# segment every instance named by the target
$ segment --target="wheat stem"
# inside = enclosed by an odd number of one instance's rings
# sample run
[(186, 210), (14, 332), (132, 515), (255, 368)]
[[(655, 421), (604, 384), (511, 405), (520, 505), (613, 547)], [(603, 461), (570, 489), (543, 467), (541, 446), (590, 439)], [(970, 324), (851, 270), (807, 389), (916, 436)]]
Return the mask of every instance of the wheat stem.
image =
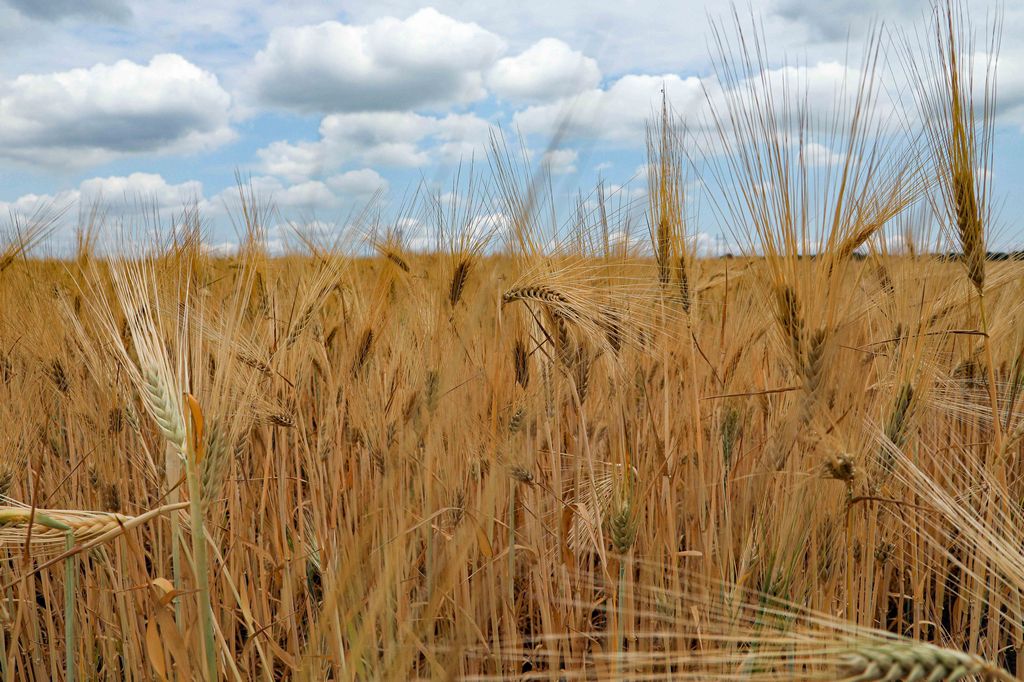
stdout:
[(216, 652), (214, 645), (214, 632), (208, 572), (208, 566), (202, 508), (202, 494), (199, 475), (191, 461), (187, 466), (187, 475), (190, 499), (189, 504), (192, 533), (192, 542), (196, 576), (198, 587), (198, 598), (204, 644), (204, 650), (207, 673), (207, 679), (212, 682), (218, 679)]
[(185, 467), (189, 496), (190, 521), (192, 533), (192, 547), (195, 573), (198, 589), (198, 604), (202, 632), (205, 661), (208, 681), (215, 682), (218, 678), (214, 625), (209, 580), (209, 566), (207, 554), (206, 534), (203, 517), (203, 503), (201, 473), (201, 464), (205, 453), (204, 426), (202, 411), (199, 404), (191, 394), (186, 394), (185, 399), (189, 409), (190, 417), (186, 423), (187, 434)]
[(1003, 434), (999, 416), (998, 396), (997, 392), (991, 341), (988, 324), (984, 296), (979, 289), (978, 297), (981, 328), (983, 334), (983, 346), (986, 359), (986, 364), (988, 391), (992, 416), (993, 437), (995, 452), (1003, 454)]
[[(74, 682), (75, 678), (75, 614), (74, 610), (75, 596), (76, 558), (70, 554), (65, 560), (65, 589), (64, 593), (65, 641), (65, 678), (67, 682)], [(66, 550), (70, 551), (75, 543), (75, 533), (70, 528), (66, 533)]]

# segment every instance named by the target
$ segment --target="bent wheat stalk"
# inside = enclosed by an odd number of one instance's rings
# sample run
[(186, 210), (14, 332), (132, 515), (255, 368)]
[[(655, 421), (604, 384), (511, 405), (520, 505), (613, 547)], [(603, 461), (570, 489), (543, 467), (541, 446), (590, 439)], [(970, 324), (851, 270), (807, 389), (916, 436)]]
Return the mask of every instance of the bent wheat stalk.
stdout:
[(43, 545), (65, 541), (67, 532), (74, 532), (77, 540), (90, 540), (135, 518), (117, 513), (104, 512), (52, 509), (32, 509), (28, 507), (14, 506), (0, 507), (0, 547), (6, 544), (22, 543), (30, 521), (33, 526), (31, 539), (32, 545)]
[[(73, 531), (77, 540), (86, 541), (41, 564), (25, 574), (5, 584), (2, 589), (8, 589), (22, 580), (79, 553), (90, 550), (115, 538), (126, 531), (148, 522), (160, 516), (188, 508), (189, 502), (164, 505), (136, 516), (131, 516), (105, 512), (54, 509), (36, 510), (33, 518), (32, 539), (33, 544), (51, 544), (65, 539), (67, 530)], [(6, 506), (0, 508), (0, 547), (12, 543), (21, 543), (24, 539), (32, 513), (28, 507)]]

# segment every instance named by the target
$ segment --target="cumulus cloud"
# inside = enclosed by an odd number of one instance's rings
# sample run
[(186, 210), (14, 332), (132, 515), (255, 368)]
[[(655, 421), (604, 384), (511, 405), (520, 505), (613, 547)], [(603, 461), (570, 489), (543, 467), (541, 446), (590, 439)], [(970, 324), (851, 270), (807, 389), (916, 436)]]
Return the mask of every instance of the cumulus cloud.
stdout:
[(131, 10), (123, 0), (3, 0), (6, 4), (16, 9), (25, 16), (38, 20), (49, 21), (54, 21), (68, 17), (105, 20), (117, 22), (124, 22), (132, 16)]
[[(681, 77), (675, 74), (653, 75), (630, 74), (620, 78), (605, 88), (597, 88), (547, 103), (527, 107), (515, 113), (513, 119), (515, 126), (525, 134), (552, 137), (559, 133), (567, 137), (600, 140), (638, 148), (643, 144), (646, 126), (660, 107), (663, 91), (674, 112), (691, 130), (709, 126), (712, 112), (723, 113), (727, 108), (726, 92), (715, 77)], [(780, 120), (797, 123), (790, 96), (782, 93), (798, 93), (813, 115), (808, 125), (831, 127), (835, 121), (830, 117), (843, 102), (851, 103), (861, 74), (856, 68), (830, 61), (807, 66), (772, 68), (762, 80), (760, 75), (735, 85), (741, 102), (748, 101), (751, 92), (763, 93), (765, 86), (773, 93), (775, 103), (791, 106), (788, 110), (779, 109)], [(894, 103), (880, 96), (874, 108), (866, 115), (877, 116), (879, 121), (895, 121)]]
[(575, 173), (577, 169), (576, 162), (578, 158), (578, 152), (574, 149), (552, 149), (543, 154), (542, 161), (547, 167), (552, 175), (562, 175)]
[(280, 28), (272, 31), (266, 47), (257, 54), (250, 77), (252, 90), (262, 103), (305, 112), (349, 112), (418, 109), (468, 103), (484, 97), (483, 73), (505, 49), (504, 40), (476, 24), (457, 21), (430, 8), (424, 8), (402, 21), (389, 16), (365, 25), (352, 25), (332, 21), (310, 26)]
[(512, 119), (514, 123), (523, 133), (553, 136), (561, 127), (569, 137), (580, 137), (638, 144), (642, 141), (646, 123), (660, 100), (663, 87), (676, 111), (684, 114), (699, 109), (704, 100), (700, 79), (694, 77), (682, 78), (673, 73), (659, 76), (641, 75), (627, 75), (617, 80), (606, 89), (594, 88), (573, 97), (565, 97), (551, 103), (532, 106), (517, 112)]
[[(126, 176), (95, 177), (85, 180), (75, 187), (48, 194), (28, 193), (8, 202), (0, 202), (0, 212), (26, 216), (44, 210), (63, 214), (55, 244), (62, 248), (69, 246), (68, 239), (77, 216), (98, 204), (107, 219), (116, 225), (122, 224), (130, 228), (154, 227), (152, 220), (155, 211), (168, 218), (191, 206), (198, 207), (200, 216), (217, 232), (228, 225), (227, 214), (238, 210), (238, 190), (232, 186), (210, 197), (205, 197), (203, 184), (195, 179), (173, 184), (158, 174), (137, 172)], [(260, 200), (272, 201), (286, 220), (306, 214), (358, 208), (389, 187), (387, 180), (372, 169), (357, 169), (333, 175), (323, 180), (307, 180), (291, 184), (269, 176), (256, 176), (249, 181)]]
[(133, 205), (140, 200), (151, 206), (174, 209), (180, 208), (189, 203), (203, 199), (203, 187), (201, 182), (193, 180), (175, 184), (169, 183), (159, 174), (137, 172), (126, 176), (97, 177), (83, 181), (77, 190), (81, 199), (87, 202), (98, 201), (111, 205)]
[(455, 161), (474, 153), (481, 154), (491, 128), (488, 122), (472, 114), (450, 114), (441, 118), (409, 112), (335, 114), (325, 117), (320, 124), (320, 140), (293, 143), (277, 141), (258, 151), (262, 171), (294, 181), (320, 177), (342, 167), (354, 163), (392, 167), (416, 167), (425, 165), (432, 160)]
[(601, 73), (596, 61), (557, 39), (543, 38), (518, 55), (501, 59), (493, 66), (487, 77), (487, 84), (494, 93), (505, 100), (550, 100), (595, 88), (601, 80)]
[(843, 165), (846, 159), (846, 154), (837, 152), (824, 145), (817, 142), (808, 142), (800, 150), (806, 163), (811, 166), (820, 166), (828, 168), (837, 168)]
[[(286, 215), (335, 210), (365, 203), (379, 192), (386, 192), (389, 187), (388, 181), (373, 169), (358, 169), (332, 175), (323, 179), (304, 179), (291, 184), (273, 176), (258, 176), (248, 179), (248, 184), (260, 199), (270, 201)], [(226, 207), (233, 211), (238, 204), (237, 189), (229, 187), (207, 201), (204, 206), (206, 212), (212, 215), (219, 214)]]
[(377, 190), (387, 190), (388, 183), (373, 170), (364, 170), (345, 173), (332, 176), (323, 181), (315, 180), (308, 180), (291, 185), (284, 185), (273, 178), (257, 178), (254, 182), (254, 189), (272, 199), (277, 206), (286, 211), (293, 209), (301, 211), (326, 211), (369, 200)]
[(252, 184), (254, 189), (261, 194), (273, 199), (275, 204), (284, 209), (293, 209), (310, 210), (333, 207), (335, 203), (335, 197), (333, 193), (322, 181), (309, 180), (288, 186), (284, 186), (273, 178), (254, 178)]
[(213, 74), (203, 70), (176, 54), (162, 54), (154, 57), (145, 65), (126, 60), (44, 75), (22, 75), (0, 87), (0, 156), (27, 163), (85, 165), (132, 153), (185, 152), (209, 148), (232, 139), (233, 133), (228, 124), (230, 97)]
[(349, 196), (368, 197), (378, 192), (387, 191), (389, 184), (379, 173), (371, 169), (350, 170), (327, 178), (326, 183), (332, 190)]
[[(706, 15), (710, 12), (715, 15), (728, 14), (727, 8), (707, 0), (678, 0), (668, 5), (662, 0), (637, 0), (595, 3), (591, 0), (566, 0), (538, 2), (525, 1), (500, 3), (460, 0), (431, 0), (430, 4), (439, 10), (466, 20), (473, 20), (499, 31), (518, 45), (526, 45), (544, 36), (555, 37), (577, 47), (586, 46), (606, 71), (617, 73), (636, 72), (659, 73), (684, 66), (692, 67), (703, 62), (707, 54)], [(408, 11), (422, 5), (422, 0), (389, 0), (376, 3), (351, 3), (348, 10), (361, 21), (389, 12)], [(750, 5), (758, 12), (773, 0), (751, 0)], [(800, 44), (797, 39), (786, 45)]]
[(97, 177), (85, 180), (76, 188), (63, 190), (54, 194), (26, 194), (10, 202), (0, 202), (0, 212), (7, 211), (22, 214), (30, 214), (44, 206), (52, 206), (58, 209), (74, 208), (76, 204), (87, 206), (97, 202), (114, 215), (124, 214), (142, 207), (162, 209), (177, 209), (202, 199), (203, 188), (201, 183), (193, 180), (175, 184), (169, 183), (159, 174), (137, 172), (126, 176)]

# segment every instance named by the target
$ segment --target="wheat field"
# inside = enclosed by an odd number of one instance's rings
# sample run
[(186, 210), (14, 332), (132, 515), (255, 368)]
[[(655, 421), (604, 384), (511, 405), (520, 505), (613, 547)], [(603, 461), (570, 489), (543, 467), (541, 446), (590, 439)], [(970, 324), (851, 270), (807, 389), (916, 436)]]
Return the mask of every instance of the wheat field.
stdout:
[[(994, 219), (990, 175), (996, 86), (961, 58), (973, 30), (961, 4), (938, 4), (918, 46), (875, 39), (836, 111), (808, 112), (805, 99), (765, 79), (757, 27), (740, 17), (715, 29), (720, 91), (704, 133), (687, 130), (666, 102), (649, 124), (645, 194), (638, 200), (604, 185), (582, 195), (561, 219), (549, 178), (496, 136), (488, 162), (466, 167), (446, 193), (424, 193), (395, 213), (373, 207), (354, 218), (358, 239), (298, 230), (285, 256), (265, 248), (274, 207), (240, 181), (236, 216), (241, 246), (229, 257), (209, 250), (201, 214), (186, 208), (160, 240), (86, 210), (78, 219), (76, 252), (62, 260), (40, 255), (56, 218), (46, 211), (15, 223), (0, 258), (0, 615), (3, 680), (386, 679), (1012, 680), (1024, 637), (1024, 406), (1024, 264), (986, 256)], [(873, 70), (884, 60), (900, 60), (919, 84), (916, 121), (887, 119)], [(705, 188), (709, 210), (733, 228), (741, 249), (731, 257), (710, 257), (696, 245), (693, 208)], [(435, 243), (415, 249), (399, 229), (412, 218), (431, 226)], [(119, 229), (139, 246), (119, 256), (101, 248), (101, 234)], [(843, 152), (824, 164), (807, 161), (811, 140), (824, 137)]]

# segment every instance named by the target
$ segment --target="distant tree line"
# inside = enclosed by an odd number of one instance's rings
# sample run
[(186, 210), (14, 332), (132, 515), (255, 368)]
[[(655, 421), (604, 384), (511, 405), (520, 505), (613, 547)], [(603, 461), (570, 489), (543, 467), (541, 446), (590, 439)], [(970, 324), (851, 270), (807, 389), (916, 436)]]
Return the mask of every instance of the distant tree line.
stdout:
[[(1024, 261), (1024, 250), (1016, 250), (1008, 252), (994, 251), (990, 251), (986, 252), (986, 260), (991, 261)], [(936, 258), (941, 261), (946, 261), (955, 262), (963, 260), (963, 253), (959, 252), (935, 253)], [(852, 260), (861, 261), (867, 259), (867, 254), (860, 252), (856, 252), (851, 255)], [(726, 252), (716, 258), (731, 259), (735, 257), (731, 252)], [(818, 254), (811, 254), (798, 256), (800, 258), (808, 258), (812, 260), (818, 258)]]

